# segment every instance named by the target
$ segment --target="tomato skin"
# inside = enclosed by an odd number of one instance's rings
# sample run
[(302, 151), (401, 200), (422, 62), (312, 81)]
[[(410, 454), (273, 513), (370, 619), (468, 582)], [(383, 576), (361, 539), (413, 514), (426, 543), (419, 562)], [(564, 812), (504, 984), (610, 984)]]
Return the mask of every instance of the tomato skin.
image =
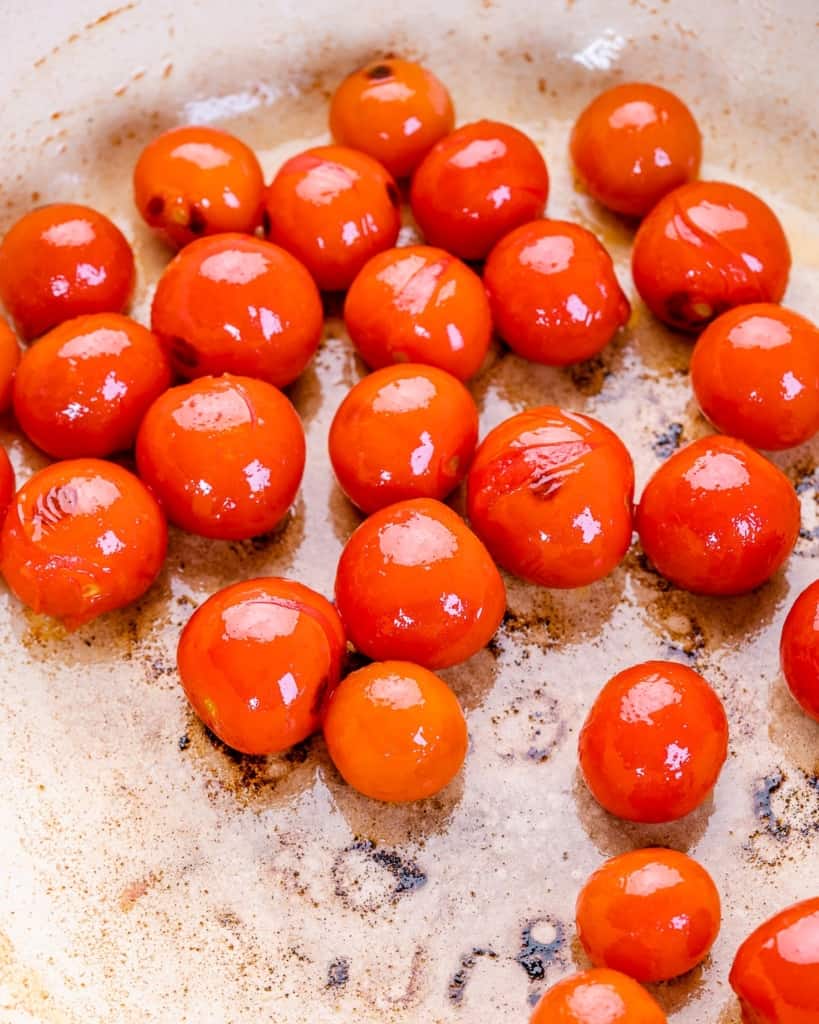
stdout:
[(658, 823), (676, 820), (692, 812), (711, 793), (727, 756), (728, 724), (724, 708), (717, 694), (698, 673), (681, 664), (664, 661), (651, 661), (628, 668), (611, 678), (598, 695), (581, 730), (578, 747), (581, 770), (592, 795), (610, 813), (630, 821)]
[(442, 679), (418, 665), (401, 661), (384, 661), (370, 664), (346, 677), (330, 697), (324, 722), (324, 735), (331, 758), (346, 782), (369, 798), (390, 802), (409, 802), (432, 796), (450, 783), (463, 765), (468, 745), (467, 726), (457, 697)]
[(410, 246), (388, 250), (376, 256), (364, 266), (351, 285), (344, 306), (345, 323), (359, 354), (370, 367), (376, 369), (395, 363), (412, 362), (435, 366), (463, 380), (473, 377), (482, 367), (491, 342), (492, 326), (489, 304), (482, 281), (468, 266), (444, 250), (427, 246)]
[(94, 314), (63, 322), (24, 352), (14, 382), (14, 412), (22, 429), (34, 444), (54, 458), (101, 457), (132, 447), (142, 418), (150, 404), (171, 385), (171, 368), (164, 350), (156, 336), (134, 321), (119, 314)]
[(518, 227), (503, 238), (490, 252), (483, 272), (495, 327), (511, 349), (523, 358), (549, 365), (562, 366), (589, 358), (603, 349), (630, 317), (630, 305), (618, 282), (610, 256), (594, 235), (579, 225), (557, 220), (539, 220)]
[(498, 563), (519, 577), (552, 588), (569, 588), (587, 585), (607, 575), (619, 564), (631, 543), (634, 472), (630, 456), (617, 435), (593, 418), (549, 406), (543, 406), (514, 415), (490, 432), (479, 445), (467, 479), (467, 506), (470, 523)]
[(631, 851), (608, 860), (592, 874), (579, 894), (576, 910), (578, 937), (594, 965), (618, 970), (643, 983), (667, 980), (689, 971), (705, 958), (718, 935), (721, 919), (719, 894), (708, 872), (698, 863), (684, 854), (664, 848), (648, 848)]
[(340, 485), (351, 501), (368, 514), (398, 501), (419, 497), (444, 499), (465, 477), (477, 441), (478, 431), (478, 413), (471, 395), (459, 381), (441, 370), (418, 364), (402, 364), (383, 368), (369, 375), (357, 383), (341, 403), (332, 422), (329, 435), (330, 458)]
[(75, 204), (53, 204), (34, 209), (18, 220), (9, 230), (0, 244), (0, 298), (24, 340), (31, 340), (63, 321), (81, 315), (102, 312), (121, 312), (129, 302), (135, 277), (133, 253), (121, 231), (107, 217), (88, 207)]
[(16, 483), (15, 473), (5, 448), (0, 447), (0, 526), (1, 526), (10, 505), (15, 495)]
[(288, 399), (270, 384), (250, 378), (227, 375), (218, 378), (206, 377), (168, 390), (155, 401), (146, 414), (137, 436), (136, 457), (139, 474), (161, 503), (172, 523), (192, 533), (216, 539), (248, 539), (271, 531), (287, 513), (298, 491), (305, 465), (305, 444), (302, 423)]
[(760, 925), (738, 949), (730, 975), (730, 983), (740, 1000), (743, 1024), (814, 1024), (819, 1018), (819, 896), (792, 905)]
[(138, 478), (116, 464), (95, 459), (76, 459), (54, 463), (37, 472), (21, 487), (7, 514), (0, 535), (0, 568), (10, 589), (33, 611), (59, 618), (67, 628), (74, 629), (104, 613), (122, 607), (140, 598), (156, 579), (164, 559), (167, 542), (167, 525), (157, 502)]
[(177, 658), (182, 686), (197, 715), (210, 730), (229, 747), (250, 755), (266, 755), (286, 750), (320, 728), (323, 701), (338, 683), (346, 645), (343, 628), (334, 607), (321, 595), (301, 584), (284, 578), (261, 578), (242, 581), (218, 591), (196, 610), (180, 635)]
[(781, 635), (780, 652), (782, 670), (791, 694), (804, 711), (819, 722), (819, 581), (815, 581), (802, 591), (792, 606), (785, 621)]
[(336, 143), (365, 153), (378, 161), (397, 179), (411, 174), (432, 146), (453, 129), (455, 116), (451, 98), (445, 86), (431, 71), (414, 62), (392, 58), (371, 63), (355, 71), (342, 81), (332, 97), (329, 115), (330, 129)]
[(724, 313), (711, 323), (696, 341), (691, 362), (691, 380), (700, 408), (718, 430), (736, 437), (755, 447), (767, 450), (782, 450), (804, 443), (819, 431), (819, 329), (799, 314), (770, 303), (757, 303), (742, 306)]
[(575, 169), (589, 193), (603, 205), (623, 215), (641, 217), (648, 213), (665, 194), (696, 178), (701, 160), (702, 141), (699, 128), (690, 110), (677, 96), (665, 89), (649, 83), (625, 83), (610, 88), (597, 95), (580, 114), (571, 134), (570, 150)]
[(530, 138), (510, 125), (490, 120), (482, 120), (460, 127), (439, 141), (429, 152), (412, 177), (410, 199), (412, 211), (429, 245), (438, 246), (465, 260), (482, 260), (497, 242), (515, 227), (542, 216), (549, 192), (549, 177), (544, 159)]
[(604, 968), (594, 968), (573, 975), (552, 986), (539, 1000), (528, 1024), (667, 1024), (667, 1017), (652, 997), (634, 980), (622, 973)]
[(265, 193), (265, 234), (272, 241), (291, 253), (306, 266), (320, 289), (330, 291), (346, 289), (367, 261), (378, 253), (395, 245), (400, 225), (400, 195), (394, 180), (382, 165), (365, 154), (343, 146), (330, 145), (309, 149), (287, 160), (278, 171)]
[(11, 404), (15, 372), (20, 360), (20, 348), (16, 337), (4, 319), (0, 316), (0, 413), (5, 412)]
[(445, 668), (466, 660), (487, 644), (501, 622), (505, 609), (505, 590), (501, 577), (485, 548), (456, 513), (438, 501), (422, 498), (400, 502), (379, 510), (358, 527), (345, 546), (338, 564), (335, 589), (336, 603), (349, 639), (360, 652), (376, 661), (407, 660), (430, 669)]
[(800, 529), (800, 506), (792, 484), (778, 468), (741, 441), (720, 435), (712, 435), (689, 444), (663, 463), (648, 482), (636, 511), (636, 526), (645, 553), (658, 572), (684, 590), (702, 594), (729, 595), (745, 593), (766, 582), (783, 564), (793, 549)]
[(684, 331), (698, 331), (725, 310), (748, 303), (781, 301), (787, 285), (791, 263), (790, 249), (781, 224), (769, 206), (753, 194), (737, 186), (719, 182), (697, 180), (666, 194), (644, 219), (636, 235), (632, 255), (632, 274), (638, 292), (652, 313), (666, 324)]
[(171, 245), (181, 247), (204, 235), (231, 232), (252, 234), (261, 223), (264, 181), (261, 167), (253, 151), (236, 137), (222, 130), (208, 126), (192, 125), (170, 129), (152, 140), (141, 152), (134, 170), (133, 183), (135, 203), (143, 219)]
[(323, 311), (320, 296), (307, 270), (286, 251), (263, 240), (235, 233), (197, 240), (186, 247), (168, 264), (158, 283), (151, 308), (151, 326), (168, 350), (175, 371), (186, 379), (226, 373), (255, 377), (282, 388), (297, 378), (311, 360), (319, 344), (323, 325)]

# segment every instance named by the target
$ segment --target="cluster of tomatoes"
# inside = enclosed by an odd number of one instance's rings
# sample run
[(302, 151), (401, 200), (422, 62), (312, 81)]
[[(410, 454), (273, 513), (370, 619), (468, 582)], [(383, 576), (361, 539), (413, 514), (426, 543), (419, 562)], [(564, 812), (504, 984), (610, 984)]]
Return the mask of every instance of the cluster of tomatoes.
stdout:
[[(367, 517), (349, 539), (338, 563), (334, 604), (298, 581), (273, 578), (235, 582), (196, 610), (179, 638), (178, 665), (184, 691), (204, 723), (229, 746), (253, 755), (279, 752), (322, 728), (332, 759), (347, 782), (375, 800), (416, 801), (447, 786), (466, 758), (467, 728), (457, 697), (435, 671), (462, 662), (486, 645), (501, 622), (507, 599), (498, 566), (541, 587), (574, 588), (598, 581), (621, 563), (636, 530), (654, 568), (681, 588), (704, 594), (736, 594), (758, 587), (784, 564), (799, 534), (799, 504), (788, 478), (757, 451), (799, 445), (819, 430), (819, 332), (806, 319), (779, 306), (791, 267), (788, 244), (776, 216), (761, 199), (733, 185), (699, 180), (700, 130), (686, 105), (663, 88), (639, 84), (610, 88), (584, 110), (574, 127), (570, 151), (580, 181), (599, 202), (640, 222), (633, 249), (634, 284), (651, 312), (675, 329), (699, 332), (690, 373), (699, 404), (721, 433), (686, 446), (655, 472), (635, 510), (633, 461), (618, 436), (590, 417), (546, 405), (514, 415), (478, 442), (478, 414), (465, 382), (483, 366), (494, 329), (513, 351), (534, 362), (564, 366), (598, 353), (630, 318), (630, 308), (604, 246), (583, 226), (543, 218), (549, 186), (546, 163), (531, 139), (510, 125), (485, 120), (456, 128), (449, 92), (428, 70), (408, 62), (388, 59), (350, 74), (333, 96), (329, 123), (336, 143), (294, 155), (266, 186), (255, 154), (231, 134), (209, 127), (175, 128), (147, 145), (134, 170), (134, 194), (141, 215), (179, 251), (158, 280), (149, 329), (124, 316), (135, 276), (132, 250), (112, 221), (87, 207), (61, 204), (36, 209), (14, 224), (0, 246), (0, 297), (28, 347), (21, 358), (13, 331), (0, 326), (0, 399), (35, 446), (56, 459), (16, 492), (8, 458), (0, 460), (0, 569), (21, 601), (74, 627), (143, 595), (162, 568), (169, 522), (205, 538), (246, 539), (276, 528), (297, 494), (306, 460), (302, 424), (282, 390), (301, 374), (319, 345), (323, 320), (320, 290), (346, 290), (344, 316), (352, 342), (371, 372), (340, 403), (329, 434), (330, 459), (342, 490)], [(543, 996), (532, 1021), (660, 1024), (665, 1015), (639, 984), (676, 977), (704, 959), (720, 928), (720, 898), (706, 870), (681, 852), (647, 848), (608, 861), (585, 884), (577, 904), (578, 934), (595, 968), (557, 985)], [(727, 754), (728, 724), (719, 696), (699, 674), (677, 663), (651, 662), (622, 671), (603, 687), (579, 736), (579, 763), (591, 793), (612, 814), (638, 822), (670, 821), (687, 815), (711, 793)], [(737, 956), (731, 978), (748, 1024), (801, 1024), (819, 1018), (819, 899), (788, 909), (751, 936)], [(803, 708), (819, 720), (819, 587), (817, 582), (798, 599), (783, 630), (782, 659), (787, 682)], [(395, 248), (401, 220), (400, 179), (409, 179), (409, 206), (428, 244)], [(465, 480), (469, 526), (443, 500)], [(348, 642), (372, 663), (343, 676)], [(106, 457), (134, 448), (137, 475)]]

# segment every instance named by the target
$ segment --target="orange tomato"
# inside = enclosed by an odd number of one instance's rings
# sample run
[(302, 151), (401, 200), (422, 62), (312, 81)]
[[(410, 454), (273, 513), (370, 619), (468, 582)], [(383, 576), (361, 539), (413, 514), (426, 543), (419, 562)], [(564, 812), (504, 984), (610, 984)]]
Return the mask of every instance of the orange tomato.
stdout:
[(167, 538), (165, 519), (155, 499), (135, 476), (116, 464), (94, 459), (78, 459), (54, 463), (39, 471), (20, 489), (6, 516), (0, 536), (0, 568), (10, 589), (31, 609), (60, 619), (71, 630), (106, 612), (123, 607), (141, 597), (156, 579), (164, 560)]
[(448, 667), (467, 659), (488, 643), (501, 621), (505, 610), (505, 589), (500, 576), (486, 549), (456, 513), (438, 501), (421, 498), (397, 503), (376, 512), (355, 531), (342, 552), (336, 575), (336, 603), (348, 636), (358, 650), (374, 660), (407, 660), (431, 669)]
[(230, 747), (253, 756), (281, 752), (320, 728), (323, 699), (338, 684), (346, 641), (336, 610), (324, 597), (300, 583), (280, 578), (262, 578), (243, 581), (221, 589), (196, 610), (180, 635), (177, 658), (182, 686), (197, 715), (212, 732)]
[(152, 328), (167, 347), (176, 373), (186, 378), (229, 373), (257, 377), (281, 388), (295, 380), (307, 365), (318, 347), (323, 325), (323, 310), (319, 294), (306, 269), (286, 251), (262, 240), (237, 234), (226, 234), (192, 242), (169, 263), (158, 282), (151, 310)]
[(587, 954), (595, 965), (620, 971), (643, 983), (667, 980), (689, 971), (705, 958), (718, 935), (721, 919), (719, 894), (708, 872), (695, 861), (684, 854), (664, 848), (647, 848), (628, 852), (607, 861), (593, 873), (579, 894), (576, 910), (578, 936)]
[(284, 517), (297, 493), (305, 465), (305, 443), (301, 421), (287, 398), (271, 385), (256, 379), (226, 375), (219, 378), (208, 377), (168, 390), (155, 401), (146, 413), (137, 437), (136, 457), (139, 474), (158, 498), (171, 521), (191, 533), (218, 539), (246, 539), (271, 531)]
[(543, 214), (549, 190), (549, 177), (544, 159), (530, 138), (510, 125), (488, 120), (482, 120), (461, 127), (439, 141), (429, 152), (413, 175), (410, 198), (412, 211), (428, 243), (443, 248), (465, 260), (482, 260), (495, 243), (512, 229)]
[(464, 386), (452, 376), (436, 368), (417, 364), (404, 364), (384, 368), (364, 378), (347, 395), (336, 412), (329, 432), (329, 449), (332, 465), (340, 485), (349, 498), (367, 514), (398, 501), (416, 497), (444, 499), (465, 476), (477, 442), (478, 416), (474, 401)]
[(14, 378), (16, 369), (20, 359), (20, 348), (16, 337), (4, 319), (0, 316), (0, 413), (5, 412), (11, 404)]
[(15, 494), (16, 483), (14, 470), (5, 448), (0, 447), (0, 526), (1, 526), (7, 511)]
[(344, 306), (345, 323), (358, 352), (370, 367), (379, 368), (398, 362), (425, 363), (447, 371), (462, 380), (472, 377), (481, 368), (490, 345), (492, 325), (489, 305), (483, 283), (469, 267), (443, 250), (425, 246), (408, 246), (382, 252), (366, 264), (351, 285)]
[(377, 160), (395, 177), (405, 177), (413, 171), (431, 147), (454, 128), (454, 110), (448, 90), (433, 73), (416, 63), (395, 58), (372, 62), (349, 75), (337, 88), (331, 100), (329, 117), (331, 134), (337, 143), (363, 152)]
[(323, 728), (329, 754), (346, 782), (369, 798), (391, 802), (407, 802), (429, 797), (446, 787), (462, 767), (468, 744), (467, 727), (458, 699), (445, 682), (425, 668), (404, 661), (387, 661), (371, 664), (347, 676), (330, 697)]
[(587, 359), (600, 351), (629, 319), (630, 305), (618, 282), (610, 256), (594, 235), (578, 225), (562, 221), (540, 220), (520, 226), (504, 237), (491, 251), (485, 265), (484, 277), (495, 327), (512, 350), (524, 358), (549, 365), (561, 366)]
[(793, 697), (808, 715), (819, 721), (819, 581), (815, 581), (802, 591), (789, 611), (782, 630), (780, 646), (781, 665), (788, 686)]
[(631, 543), (634, 472), (631, 458), (618, 436), (593, 418), (544, 405), (513, 416), (491, 431), (479, 446), (467, 479), (467, 504), (469, 520), (498, 563), (516, 575), (546, 587), (565, 588), (584, 586), (607, 575), (619, 564)]
[(667, 1018), (655, 1000), (634, 980), (619, 972), (601, 968), (596, 968), (573, 975), (554, 985), (541, 997), (528, 1024), (667, 1024)]
[(782, 566), (796, 543), (800, 526), (800, 505), (792, 485), (779, 469), (739, 440), (715, 434), (689, 444), (661, 465), (647, 484), (637, 510), (635, 523), (644, 551), (659, 573), (681, 588), (696, 593), (726, 595), (744, 593), (762, 584)]
[(302, 261), (322, 290), (340, 290), (348, 287), (368, 259), (395, 244), (400, 226), (400, 196), (394, 180), (381, 164), (364, 153), (342, 146), (319, 146), (294, 156), (283, 164), (266, 191), (264, 221), (265, 235)]

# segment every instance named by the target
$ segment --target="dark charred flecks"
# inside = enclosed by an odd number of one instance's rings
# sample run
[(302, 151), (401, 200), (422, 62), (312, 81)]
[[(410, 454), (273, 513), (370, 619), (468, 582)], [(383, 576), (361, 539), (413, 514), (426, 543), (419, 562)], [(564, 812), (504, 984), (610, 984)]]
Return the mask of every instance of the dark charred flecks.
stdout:
[[(532, 982), (543, 978), (549, 965), (559, 959), (560, 953), (565, 941), (565, 928), (560, 921), (551, 917), (547, 917), (527, 922), (521, 934), (521, 947), (515, 959), (526, 972)], [(554, 931), (554, 937), (549, 943), (542, 943), (534, 938), (533, 933), (539, 926), (544, 924), (552, 927)]]

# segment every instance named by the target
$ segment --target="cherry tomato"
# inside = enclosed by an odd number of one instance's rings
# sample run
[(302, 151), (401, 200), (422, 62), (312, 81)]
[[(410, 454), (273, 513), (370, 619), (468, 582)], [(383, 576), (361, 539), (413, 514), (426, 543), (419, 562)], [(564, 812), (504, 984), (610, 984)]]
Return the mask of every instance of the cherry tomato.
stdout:
[(156, 579), (163, 563), (167, 541), (167, 525), (157, 502), (137, 477), (116, 464), (94, 459), (78, 459), (53, 463), (35, 474), (19, 491), (8, 512), (0, 536), (0, 568), (10, 588), (31, 610), (58, 618), (71, 630), (106, 612), (120, 608), (140, 598)]
[(322, 290), (345, 290), (367, 261), (378, 253), (394, 245), (400, 226), (400, 196), (394, 179), (378, 162), (365, 154), (343, 146), (323, 146), (310, 149), (289, 159), (279, 170), (265, 193), (265, 235), (302, 261)]
[(405, 802), (419, 800), (435, 794), (449, 784), (463, 764), (468, 746), (467, 726), (458, 699), (444, 681), (425, 668), (405, 661), (386, 661), (371, 664), (347, 676), (330, 697), (324, 724), (324, 735), (331, 758), (346, 782), (369, 798), (391, 802)]
[(562, 221), (540, 220), (520, 226), (504, 237), (491, 251), (485, 265), (484, 280), (496, 329), (514, 352), (527, 359), (549, 365), (561, 366), (587, 359), (600, 351), (629, 319), (630, 305), (618, 282), (610, 256), (594, 235), (578, 225)]
[(300, 583), (280, 578), (263, 578), (241, 581), (217, 592), (196, 610), (180, 635), (177, 658), (181, 682), (190, 703), (203, 723), (228, 746), (250, 755), (266, 755), (279, 752), (303, 740), (319, 728), (324, 697), (337, 685), (347, 643), (336, 610), (324, 597)]
[(490, 344), (492, 329), (490, 309), (483, 283), (469, 267), (443, 250), (424, 246), (410, 246), (388, 250), (369, 261), (353, 281), (346, 298), (344, 309), (345, 322), (352, 340), (363, 359), (372, 369), (398, 362), (417, 362), (435, 366), (465, 381), (476, 374), (483, 364)]
[(579, 939), (594, 965), (620, 970), (643, 984), (674, 978), (692, 969), (706, 957), (719, 932), (721, 917), (719, 893), (708, 872), (698, 863), (684, 854), (664, 848), (649, 848), (631, 851), (608, 860), (594, 872), (581, 891), (577, 901), (576, 918)]
[(404, 364), (384, 368), (364, 378), (350, 391), (336, 412), (329, 434), (330, 458), (340, 485), (349, 498), (367, 514), (398, 501), (416, 497), (444, 499), (465, 477), (477, 441), (478, 413), (471, 395), (459, 381), (441, 370), (417, 364)]
[(655, 1000), (633, 979), (619, 972), (600, 967), (575, 974), (552, 986), (540, 999), (530, 1019), (530, 1024), (667, 1024), (667, 1018)]
[(168, 264), (157, 285), (151, 312), (152, 327), (167, 347), (177, 374), (187, 378), (228, 373), (257, 377), (281, 388), (295, 380), (307, 365), (318, 347), (323, 325), (323, 311), (319, 293), (305, 268), (286, 251), (262, 240), (237, 234), (226, 234), (192, 242)]
[(372, 63), (352, 73), (341, 83), (332, 97), (329, 116), (331, 133), (337, 143), (363, 152), (377, 160), (395, 177), (405, 177), (414, 170), (431, 147), (454, 128), (454, 110), (448, 90), (433, 73), (415, 62), (391, 58)]
[(85, 206), (70, 204), (52, 204), (32, 210), (13, 225), (0, 245), (0, 297), (23, 339), (31, 340), (63, 321), (81, 315), (102, 312), (121, 312), (129, 302), (134, 282), (134, 260), (130, 246), (118, 228), (104, 215)]
[(349, 638), (360, 652), (375, 660), (411, 660), (429, 669), (448, 667), (468, 659), (490, 641), (505, 612), (505, 587), (486, 549), (456, 513), (438, 501), (422, 498), (400, 502), (377, 511), (354, 532), (341, 554), (336, 577), (336, 603)]
[(160, 501), (172, 523), (192, 533), (219, 539), (247, 539), (271, 531), (283, 518), (297, 494), (305, 464), (305, 442), (301, 421), (287, 398), (271, 385), (256, 379), (226, 375), (219, 378), (208, 377), (165, 391), (149, 408), (137, 436), (136, 457), (140, 475)]
[(677, 96), (665, 89), (648, 83), (627, 83), (612, 87), (599, 94), (581, 113), (574, 127), (570, 142), (571, 156), (578, 174), (589, 193), (602, 204), (621, 214), (638, 217), (645, 215), (668, 192), (696, 178), (700, 164), (702, 144), (699, 128), (689, 109)]
[(14, 496), (16, 486), (14, 469), (4, 448), (0, 447), (0, 527)]
[(685, 816), (701, 804), (714, 787), (727, 755), (728, 725), (724, 708), (717, 694), (699, 674), (688, 667), (673, 662), (651, 661), (626, 669), (609, 680), (593, 704), (579, 737), (579, 759), (584, 778), (595, 799), (610, 813), (627, 820), (642, 822), (668, 822)]
[(200, 236), (228, 232), (253, 233), (261, 223), (264, 183), (262, 170), (253, 151), (236, 137), (219, 129), (206, 126), (187, 126), (170, 129), (153, 140), (142, 150), (134, 171), (134, 199), (141, 216), (172, 245), (183, 246)]
[(20, 359), (20, 349), (16, 337), (4, 319), (0, 316), (0, 413), (5, 412), (11, 404), (14, 378), (16, 369)]
[(707, 327), (695, 344), (691, 364), (692, 385), (702, 411), (717, 428), (759, 448), (777, 450), (796, 446), (810, 439), (819, 429), (819, 329), (800, 315), (773, 304), (760, 303), (743, 306), (722, 314)]
[(757, 928), (739, 948), (730, 975), (730, 983), (740, 1000), (743, 1024), (815, 1024), (819, 1019), (819, 896), (795, 904), (780, 912)]
[(607, 575), (619, 564), (631, 543), (634, 472), (631, 458), (617, 435), (593, 418), (544, 405), (513, 416), (491, 431), (479, 446), (468, 476), (467, 506), (470, 522), (497, 562), (519, 577), (553, 589), (584, 586)]
[(94, 314), (67, 321), (52, 330), (24, 353), (14, 382), (14, 411), (19, 424), (32, 442), (53, 457), (105, 456), (131, 447), (148, 406), (171, 385), (171, 368), (161, 343), (148, 329), (119, 314)]
[(741, 441), (715, 434), (692, 443), (663, 463), (647, 484), (637, 510), (635, 523), (644, 551), (659, 572), (678, 587), (700, 594), (727, 595), (745, 593), (767, 581), (787, 559), (798, 537), (800, 525), (800, 505), (794, 490), (784, 473)]
[(780, 647), (782, 669), (788, 686), (794, 698), (808, 715), (819, 721), (819, 580), (807, 587), (799, 596), (791, 608), (783, 626)]
[(445, 249), (462, 259), (471, 260), (483, 259), (495, 243), (512, 229), (543, 215), (549, 189), (549, 177), (544, 159), (530, 138), (510, 125), (487, 119), (460, 127), (436, 143), (418, 167), (412, 180), (410, 195), (412, 211), (428, 243)]
[(636, 235), (632, 255), (632, 274), (639, 294), (654, 315), (671, 326), (687, 331), (698, 331), (725, 310), (751, 302), (779, 302), (785, 292), (791, 264), (790, 249), (781, 225), (773, 211), (757, 196), (737, 186), (718, 182), (691, 182), (667, 194), (644, 219)]

